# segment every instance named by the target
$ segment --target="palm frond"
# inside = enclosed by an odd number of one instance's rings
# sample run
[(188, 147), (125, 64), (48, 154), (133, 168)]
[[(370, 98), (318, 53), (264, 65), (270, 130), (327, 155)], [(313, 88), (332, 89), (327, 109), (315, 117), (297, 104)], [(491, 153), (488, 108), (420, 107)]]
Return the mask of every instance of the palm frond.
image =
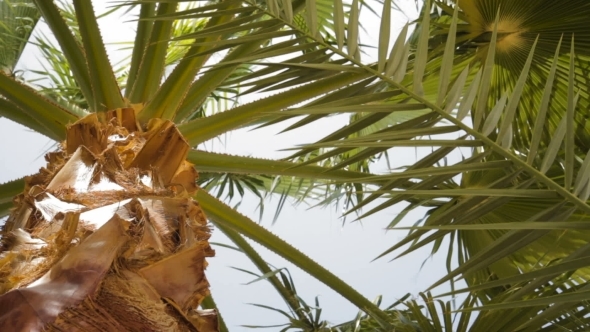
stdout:
[(19, 60), (32, 32), (40, 18), (41, 14), (34, 4), (32, 0), (2, 0), (0, 3), (0, 70), (7, 75), (18, 75), (15, 68)]

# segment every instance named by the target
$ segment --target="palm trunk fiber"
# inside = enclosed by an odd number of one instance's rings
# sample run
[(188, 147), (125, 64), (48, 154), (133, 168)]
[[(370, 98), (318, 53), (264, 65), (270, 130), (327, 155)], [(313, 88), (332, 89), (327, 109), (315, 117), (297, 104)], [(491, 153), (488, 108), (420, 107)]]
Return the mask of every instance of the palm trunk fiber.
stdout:
[(95, 114), (87, 116), (67, 128), (67, 138), (59, 151), (46, 155), (48, 165), (37, 174), (27, 177), (25, 191), (14, 199), (15, 206), (1, 232), (0, 275), (0, 331), (193, 331), (208, 332), (217, 331), (217, 316), (214, 310), (198, 310), (199, 303), (209, 294), (209, 285), (204, 273), (206, 258), (215, 255), (209, 244), (210, 231), (204, 215), (197, 202), (191, 198), (198, 188), (195, 183), (197, 174), (192, 165), (185, 160), (189, 146), (172, 122), (153, 119), (144, 131), (137, 123), (133, 109), (119, 109), (107, 113), (108, 123), (101, 123)]

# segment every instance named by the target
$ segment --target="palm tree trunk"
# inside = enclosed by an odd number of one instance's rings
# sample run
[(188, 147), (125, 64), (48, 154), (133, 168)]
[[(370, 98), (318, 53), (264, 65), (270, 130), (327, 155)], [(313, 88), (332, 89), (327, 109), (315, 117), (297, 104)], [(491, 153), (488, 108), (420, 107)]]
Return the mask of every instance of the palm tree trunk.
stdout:
[(15, 207), (1, 232), (0, 279), (0, 331), (217, 331), (216, 312), (197, 309), (202, 300), (209, 295), (209, 284), (204, 274), (206, 258), (215, 255), (208, 242), (210, 230), (199, 204), (191, 198), (198, 188), (195, 183), (197, 174), (192, 165), (185, 160), (189, 146), (172, 122), (155, 119), (150, 122), (145, 131), (137, 125), (134, 110), (129, 108), (107, 112), (108, 123), (101, 123), (94, 113), (68, 127), (66, 140), (59, 151), (47, 155), (48, 166), (27, 179), (24, 193), (15, 198)]

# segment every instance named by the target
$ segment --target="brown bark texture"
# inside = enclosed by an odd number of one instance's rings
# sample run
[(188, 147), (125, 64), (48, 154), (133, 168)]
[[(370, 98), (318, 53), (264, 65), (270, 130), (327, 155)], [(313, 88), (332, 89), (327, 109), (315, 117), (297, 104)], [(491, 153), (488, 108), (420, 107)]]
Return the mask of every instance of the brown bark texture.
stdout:
[(203, 212), (193, 197), (198, 188), (196, 184), (197, 173), (191, 164), (185, 160), (189, 146), (172, 122), (154, 119), (143, 129), (136, 122), (134, 109), (126, 108), (107, 112), (107, 123), (100, 122), (94, 113), (67, 127), (67, 138), (58, 151), (46, 155), (49, 164), (38, 173), (27, 178), (24, 192), (14, 199), (15, 206), (1, 232), (0, 263), (0, 331), (188, 331), (211, 332), (218, 330), (215, 310), (199, 310), (200, 303), (209, 293), (209, 284), (205, 276), (206, 258), (215, 255), (209, 244), (210, 230)]

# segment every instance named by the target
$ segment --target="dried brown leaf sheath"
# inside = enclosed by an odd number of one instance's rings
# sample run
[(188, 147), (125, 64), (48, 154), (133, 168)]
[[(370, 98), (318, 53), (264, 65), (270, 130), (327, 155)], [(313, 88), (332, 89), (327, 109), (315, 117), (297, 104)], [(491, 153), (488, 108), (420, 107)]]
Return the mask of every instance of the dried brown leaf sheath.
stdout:
[(24, 193), (15, 198), (15, 207), (2, 231), (0, 265), (0, 331), (218, 331), (215, 311), (196, 310), (203, 299), (209, 293), (209, 284), (204, 274), (206, 258), (215, 255), (208, 242), (210, 231), (201, 208), (191, 197), (197, 189), (195, 182), (197, 174), (192, 165), (185, 160), (189, 145), (170, 121), (153, 120), (145, 133), (139, 131), (133, 110), (122, 109), (109, 112), (110, 124), (101, 124), (95, 115), (89, 115), (68, 128), (67, 138), (61, 151), (46, 155), (48, 166), (28, 179)]

